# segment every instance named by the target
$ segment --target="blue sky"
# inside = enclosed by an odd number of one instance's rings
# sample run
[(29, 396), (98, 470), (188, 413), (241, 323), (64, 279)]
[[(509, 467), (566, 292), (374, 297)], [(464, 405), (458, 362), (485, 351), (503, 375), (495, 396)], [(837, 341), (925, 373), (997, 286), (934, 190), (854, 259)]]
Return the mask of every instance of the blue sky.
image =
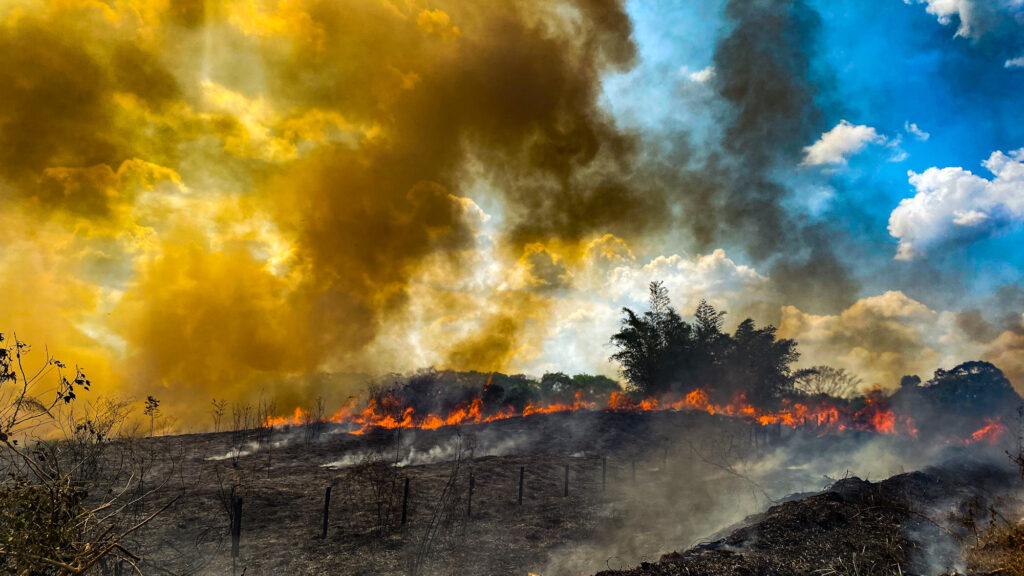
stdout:
[[(1024, 53), (1020, 36), (997, 31), (972, 38), (957, 36), (957, 18), (943, 25), (923, 4), (891, 0), (820, 0), (809, 3), (821, 15), (822, 29), (812, 64), (820, 82), (818, 104), (830, 129), (842, 120), (876, 129), (892, 146), (870, 146), (848, 158), (848, 164), (823, 168), (794, 166), (777, 176), (790, 187), (792, 210), (809, 209), (815, 217), (847, 233), (855, 246), (845, 254), (866, 295), (886, 289), (902, 289), (929, 303), (969, 305), (986, 297), (997, 286), (1021, 282), (1024, 256), (1016, 247), (1024, 240), (1019, 223), (974, 243), (937, 250), (914, 263), (894, 262), (897, 240), (886, 231), (890, 215), (902, 199), (915, 195), (907, 171), (920, 173), (931, 167), (961, 167), (987, 179), (992, 175), (980, 164), (995, 151), (1009, 152), (1023, 147), (1024, 68), (1006, 68), (1005, 61)], [(722, 15), (725, 2), (663, 2), (636, 0), (627, 3), (641, 60), (634, 69), (605, 78), (605, 103), (620, 123), (651, 135), (682, 127), (699, 147), (714, 146), (716, 97), (711, 86), (700, 86), (688, 76), (711, 65), (716, 42), (728, 26)], [(915, 288), (913, 278), (923, 266), (955, 280), (933, 291)], [(908, 122), (929, 136), (926, 141), (906, 131)], [(906, 159), (893, 161), (902, 150)]]

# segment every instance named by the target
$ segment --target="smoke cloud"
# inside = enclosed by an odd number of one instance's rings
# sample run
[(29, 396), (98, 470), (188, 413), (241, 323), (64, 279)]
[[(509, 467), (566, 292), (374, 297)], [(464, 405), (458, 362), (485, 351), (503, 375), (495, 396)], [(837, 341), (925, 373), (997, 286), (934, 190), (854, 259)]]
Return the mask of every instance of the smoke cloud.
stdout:
[[(829, 76), (813, 59), (822, 27), (818, 14), (804, 0), (729, 1), (711, 65), (687, 83), (700, 83), (702, 98), (679, 101), (706, 107), (720, 138), (698, 149), (683, 130), (658, 143), (616, 121), (602, 101), (605, 77), (630, 70), (641, 61), (629, 13), (621, 0), (520, 0), (484, 6), (457, 2), (198, 1), (116, 4), (80, 0), (7, 3), (0, 11), (0, 152), (0, 286), (9, 304), (0, 309), (0, 327), (89, 369), (109, 393), (164, 399), (169, 413), (192, 414), (212, 396), (243, 400), (263, 394), (299, 404), (319, 395), (346, 395), (361, 377), (430, 366), (461, 369), (615, 371), (603, 346), (616, 324), (618, 306), (641, 304), (647, 281), (662, 278), (684, 312), (705, 296), (718, 306), (788, 323), (797, 337), (818, 319), (857, 307), (860, 285), (838, 254), (847, 240), (829, 226), (790, 209), (796, 193), (779, 171), (798, 168), (807, 147), (829, 128), (819, 102), (828, 97)], [(1010, 357), (1019, 347), (1014, 330), (974, 330), (965, 316), (964, 331), (985, 339), (993, 357)], [(848, 334), (822, 340), (835, 353), (848, 354), (860, 337)], [(894, 359), (885, 373), (904, 368)]]

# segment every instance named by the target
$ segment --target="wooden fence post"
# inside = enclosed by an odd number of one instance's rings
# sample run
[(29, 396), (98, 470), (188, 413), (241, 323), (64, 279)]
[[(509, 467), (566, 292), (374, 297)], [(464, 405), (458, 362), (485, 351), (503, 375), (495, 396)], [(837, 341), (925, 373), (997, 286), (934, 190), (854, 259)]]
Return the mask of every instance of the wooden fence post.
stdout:
[(232, 543), (232, 547), (231, 551), (232, 561), (232, 574), (234, 574), (236, 569), (236, 560), (240, 554), (240, 542), (242, 519), (242, 506), (243, 502), (241, 497), (235, 497), (233, 487), (232, 496), (231, 531)]
[(564, 488), (563, 497), (568, 497), (569, 491), (569, 465), (566, 463), (564, 471)]
[(407, 519), (408, 502), (409, 494), (410, 480), (407, 476), (404, 483), (404, 491), (402, 509), (401, 525), (404, 527), (406, 525)]
[(525, 471), (525, 467), (521, 465), (520, 470), (519, 480), (518, 499), (518, 505), (522, 506), (523, 499), (524, 479)]
[(632, 460), (632, 481), (635, 485), (636, 482), (636, 459)]
[(331, 497), (332, 486), (328, 486), (326, 489), (323, 509), (322, 522), (322, 533), (321, 538), (326, 539), (328, 534), (329, 514), (329, 509)]

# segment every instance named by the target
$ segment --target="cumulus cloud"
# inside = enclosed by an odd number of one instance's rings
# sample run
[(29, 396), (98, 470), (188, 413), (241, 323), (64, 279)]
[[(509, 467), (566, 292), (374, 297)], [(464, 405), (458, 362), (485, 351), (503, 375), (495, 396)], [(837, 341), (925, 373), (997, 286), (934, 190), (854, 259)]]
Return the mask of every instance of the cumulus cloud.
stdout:
[(830, 130), (822, 134), (820, 139), (811, 145), (804, 148), (804, 158), (801, 164), (805, 166), (838, 165), (846, 164), (849, 157), (860, 152), (869, 144), (885, 144), (888, 138), (879, 134), (874, 127), (863, 125), (855, 125), (845, 120), (841, 120), (839, 124)]
[(697, 71), (689, 71), (689, 69), (684, 68), (684, 72), (687, 74), (687, 78), (692, 81), (700, 84), (704, 84), (714, 78), (715, 72), (714, 66), (709, 66)]
[[(926, 3), (926, 11), (936, 16), (939, 22), (944, 25), (950, 25), (955, 17), (959, 20), (957, 35), (968, 37), (978, 32), (973, 28), (977, 6), (973, 0), (917, 0), (917, 3)], [(904, 0), (906, 4), (911, 4), (911, 0)]]
[(542, 334), (543, 343), (537, 356), (518, 366), (522, 370), (538, 373), (549, 370), (584, 371), (598, 370), (613, 376), (618, 368), (609, 363), (608, 337), (618, 328), (622, 307), (645, 310), (649, 283), (654, 280), (663, 281), (676, 308), (684, 315), (692, 313), (699, 300), (706, 298), (716, 307), (735, 311), (750, 301), (767, 298), (772, 289), (770, 279), (752, 267), (738, 263), (720, 249), (702, 255), (686, 256), (678, 254), (661, 255), (643, 261), (637, 260), (623, 240), (612, 236), (605, 236), (589, 243), (576, 269), (576, 291), (552, 304), (546, 313), (553, 319)]
[(965, 245), (1006, 230), (1024, 220), (1024, 148), (1007, 154), (1000, 151), (995, 152), (981, 164), (995, 176), (991, 179), (986, 179), (960, 167), (930, 168), (921, 173), (908, 172), (910, 182), (916, 190), (916, 195), (901, 201), (891, 214), (888, 229), (891, 235), (899, 240), (896, 259), (909, 260), (941, 247)]
[(782, 319), (779, 329), (780, 335), (797, 340), (802, 354), (801, 364), (827, 364), (843, 368), (861, 376), (868, 385), (896, 386), (903, 375), (918, 374), (927, 377), (933, 370), (976, 358), (982, 354), (984, 348), (967, 343), (970, 339), (959, 331), (956, 313), (936, 311), (898, 291), (889, 291), (879, 295), (860, 299), (848, 308), (836, 315), (815, 315), (804, 312), (795, 306), (782, 307)]
[[(1024, 389), (1024, 318), (999, 328), (975, 310), (959, 312), (933, 309), (899, 291), (890, 291), (879, 295), (863, 298), (836, 315), (811, 315), (794, 306), (783, 307), (780, 335), (798, 340), (804, 365), (827, 364), (844, 368), (861, 376), (867, 384), (893, 388), (904, 374), (917, 374), (926, 379), (937, 368), (948, 368), (968, 360), (986, 360), (1000, 367), (1019, 391)], [(1004, 308), (1017, 308), (1017, 303), (1007, 303)], [(1019, 316), (1018, 309), (1006, 311)]]
[(765, 288), (769, 280), (750, 266), (735, 263), (723, 249), (716, 249), (710, 254), (688, 257), (677, 254), (659, 256), (640, 266), (620, 266), (610, 272), (607, 289), (611, 295), (637, 302), (645, 300), (649, 282), (656, 279), (664, 282), (674, 302), (682, 309), (694, 307), (699, 299), (708, 298), (715, 305), (726, 306), (731, 296), (736, 296)]
[(930, 134), (920, 129), (916, 123), (912, 123), (908, 121), (909, 122), (905, 122), (904, 129), (907, 133), (913, 135), (917, 140), (922, 141), (926, 141), (930, 138)]
[(940, 24), (949, 25), (958, 22), (956, 36), (977, 39), (984, 35), (992, 25), (1000, 13), (1010, 13), (1019, 11), (1024, 5), (1020, 0), (903, 0), (907, 4), (925, 4), (927, 12), (935, 16)]

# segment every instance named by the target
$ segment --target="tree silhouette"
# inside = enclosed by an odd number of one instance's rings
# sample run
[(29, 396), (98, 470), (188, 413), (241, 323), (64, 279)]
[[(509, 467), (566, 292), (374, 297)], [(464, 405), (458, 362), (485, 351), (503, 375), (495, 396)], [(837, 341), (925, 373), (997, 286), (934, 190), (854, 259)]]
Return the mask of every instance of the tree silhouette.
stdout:
[(150, 436), (152, 437), (154, 434), (155, 417), (159, 414), (159, 400), (152, 396), (148, 396), (145, 403), (144, 414), (150, 417), (151, 421), (151, 427)]
[(701, 300), (696, 309), (692, 325), (683, 320), (673, 308), (663, 282), (650, 283), (649, 310), (641, 315), (625, 307), (619, 331), (610, 338), (617, 350), (610, 358), (619, 364), (631, 391), (646, 395), (658, 396), (669, 392), (684, 393), (699, 387), (707, 388), (725, 400), (730, 400), (739, 393), (744, 393), (749, 401), (766, 403), (792, 390), (794, 378), (789, 366), (799, 358), (795, 341), (777, 338), (775, 326), (757, 327), (750, 318), (741, 322), (732, 336), (722, 330), (726, 312), (717, 309), (705, 300)]

